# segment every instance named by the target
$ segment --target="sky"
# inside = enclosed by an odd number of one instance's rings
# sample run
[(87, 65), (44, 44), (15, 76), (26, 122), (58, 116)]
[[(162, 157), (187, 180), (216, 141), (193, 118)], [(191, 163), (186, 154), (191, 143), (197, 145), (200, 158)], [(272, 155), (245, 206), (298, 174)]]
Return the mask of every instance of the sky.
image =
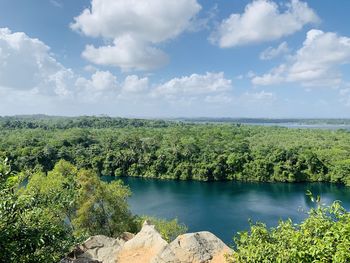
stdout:
[(349, 24), (350, 0), (329, 1), (323, 0), (76, 0), (0, 0), (0, 115), (40, 114), (74, 116), (83, 115), (103, 115), (127, 117), (220, 117), (283, 118), (350, 118), (350, 29)]

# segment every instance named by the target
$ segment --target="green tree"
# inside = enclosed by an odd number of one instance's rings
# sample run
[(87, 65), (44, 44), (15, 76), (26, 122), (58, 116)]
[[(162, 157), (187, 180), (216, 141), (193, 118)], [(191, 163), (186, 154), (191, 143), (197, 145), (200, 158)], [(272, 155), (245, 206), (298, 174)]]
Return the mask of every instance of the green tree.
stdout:
[(103, 182), (98, 178), (96, 174), (88, 170), (80, 170), (77, 177), (78, 186), (78, 190), (76, 218), (73, 220), (73, 224), (78, 232), (85, 235), (91, 235), (102, 234), (113, 237), (117, 237), (121, 233), (130, 229), (132, 224), (132, 215), (128, 209), (127, 200), (131, 193), (128, 187), (127, 187), (119, 180), (109, 183)]
[(24, 174), (14, 174), (8, 171), (7, 164), (0, 166), (2, 179), (0, 183), (0, 231), (1, 235), (0, 242), (0, 262), (17, 262), (21, 263), (42, 262), (57, 262), (70, 248), (76, 241), (72, 234), (71, 228), (64, 222), (57, 212), (57, 206), (52, 206), (52, 201), (39, 194), (32, 195), (28, 192), (22, 193), (18, 190), (22, 181)]

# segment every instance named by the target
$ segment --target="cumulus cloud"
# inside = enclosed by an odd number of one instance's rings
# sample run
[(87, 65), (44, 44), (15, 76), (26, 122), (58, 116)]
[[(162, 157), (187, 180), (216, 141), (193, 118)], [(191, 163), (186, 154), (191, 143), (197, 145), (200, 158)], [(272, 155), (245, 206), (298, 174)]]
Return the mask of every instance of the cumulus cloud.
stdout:
[(87, 72), (86, 76), (81, 76), (59, 63), (50, 52), (50, 48), (40, 40), (31, 38), (24, 33), (13, 33), (8, 29), (0, 29), (0, 93), (13, 94), (7, 99), (19, 99), (12, 96), (27, 94), (27, 97), (40, 97), (70, 99), (75, 99), (78, 103), (83, 102), (94, 103), (102, 100), (111, 101), (116, 101), (119, 99), (130, 100), (137, 97), (142, 97), (146, 100), (158, 99), (160, 97), (171, 98), (174, 100), (188, 100), (191, 96), (194, 101), (198, 98), (208, 102), (220, 101), (229, 101), (226, 93), (232, 89), (232, 81), (224, 77), (224, 73), (207, 73), (202, 75), (196, 74), (173, 79), (157, 85), (151, 85), (148, 77), (142, 77), (135, 75), (127, 75), (119, 80), (111, 71), (103, 71), (90, 66), (86, 67)]
[(75, 17), (75, 22), (71, 24), (71, 28), (82, 33), (87, 36), (94, 37), (101, 37), (105, 39), (112, 40), (113, 44), (100, 47), (87, 46), (83, 54), (84, 57), (97, 64), (118, 66), (124, 70), (136, 69), (137, 70), (149, 70), (161, 66), (167, 62), (167, 57), (164, 52), (158, 49), (155, 45), (174, 38), (181, 34), (190, 27), (201, 7), (196, 0), (172, 0), (168, 1), (160, 0), (91, 0), (91, 7), (84, 10), (79, 16)]
[(86, 102), (95, 102), (102, 99), (106, 99), (111, 100), (116, 99), (120, 91), (120, 86), (116, 78), (111, 72), (107, 71), (97, 71), (92, 74), (90, 80), (83, 77), (78, 77), (75, 84), (77, 98), (78, 98)]
[(265, 86), (277, 84), (281, 83), (285, 80), (284, 76), (283, 76), (286, 71), (286, 67), (288, 67), (284, 64), (274, 68), (267, 73), (261, 76), (251, 75), (250, 76), (252, 79), (252, 83), (255, 85), (260, 85)]
[(226, 79), (223, 72), (215, 73), (207, 72), (205, 75), (195, 74), (178, 78), (174, 78), (167, 82), (158, 86), (153, 90), (152, 95), (155, 96), (174, 98), (182, 97), (208, 95), (213, 94), (217, 94), (229, 91), (232, 89), (232, 82), (230, 79)]
[(174, 114), (179, 115), (189, 114), (195, 115), (199, 113), (209, 115), (216, 111), (224, 109), (230, 112), (232, 104), (241, 103), (233, 94), (232, 81), (224, 76), (223, 72), (216, 73), (212, 72), (179, 77), (164, 81), (159, 84), (152, 84), (148, 76), (126, 75), (116, 76), (113, 72), (96, 68), (91, 66), (87, 66), (82, 76), (57, 61), (47, 45), (38, 39), (31, 38), (24, 33), (13, 33), (8, 29), (0, 29), (0, 96), (2, 100), (0, 107), (0, 114), (27, 114), (38, 113), (71, 115), (82, 114), (96, 114), (107, 113), (112, 114), (135, 115), (154, 116)]
[(270, 85), (285, 82), (298, 82), (305, 86), (326, 86), (335, 87), (341, 84), (342, 80), (340, 69), (342, 65), (350, 63), (350, 38), (341, 36), (332, 32), (325, 32), (313, 29), (308, 32), (302, 47), (293, 55), (289, 58), (287, 62), (273, 69), (269, 72), (261, 76), (256, 76), (252, 78), (252, 82), (257, 85)]
[(316, 13), (309, 7), (307, 3), (297, 0), (291, 0), (291, 2), (286, 5), (286, 10), (282, 11), (280, 7), (274, 2), (270, 0), (256, 0), (246, 6), (243, 14), (231, 14), (228, 18), (223, 20), (210, 38), (211, 42), (223, 48), (233, 47), (246, 44), (257, 43), (280, 39), (282, 37), (290, 35), (302, 29), (306, 24), (313, 23), (317, 23), (319, 19)]
[(114, 45), (103, 46), (96, 48), (92, 45), (88, 45), (83, 52), (83, 57), (94, 63), (99, 65), (103, 65), (116, 66), (121, 68), (122, 70), (127, 71), (134, 69), (137, 70), (150, 70), (155, 69), (164, 65), (168, 62), (168, 56), (164, 52), (157, 48), (148, 45), (141, 41), (137, 41), (133, 38), (129, 36), (123, 36), (114, 40)]
[(263, 60), (270, 60), (277, 57), (288, 53), (289, 52), (289, 48), (287, 43), (286, 42), (282, 42), (279, 46), (275, 48), (271, 47), (269, 47), (263, 51), (260, 55), (260, 59)]
[(147, 91), (149, 87), (149, 80), (147, 77), (141, 78), (135, 75), (130, 75), (126, 77), (122, 85), (122, 91), (126, 93), (141, 93)]
[(91, 76), (91, 80), (88, 80), (84, 78), (80, 77), (77, 80), (77, 85), (84, 88), (92, 91), (101, 92), (109, 90), (115, 90), (117, 87), (117, 79), (111, 72), (107, 71), (97, 71)]
[(189, 105), (202, 102), (212, 104), (229, 103), (233, 101), (232, 92), (232, 81), (225, 78), (223, 73), (218, 73), (194, 74), (187, 76), (172, 79), (168, 81), (158, 84), (151, 84), (148, 77), (140, 77), (136, 75), (129, 75), (120, 81), (109, 71), (97, 71), (89, 78), (79, 77), (75, 84), (77, 98), (85, 102), (92, 103), (103, 100), (110, 101), (124, 101), (133, 102), (138, 101), (141, 103), (157, 103), (161, 101), (165, 103), (181, 103), (185, 105)]
[(41, 41), (37, 39), (31, 38), (22, 32), (13, 33), (7, 28), (0, 28), (0, 87), (5, 88), (9, 88), (19, 90), (30, 90), (35, 93), (39, 92), (49, 94), (53, 94), (61, 96), (68, 96), (71, 92), (70, 87), (74, 79), (74, 74), (72, 70), (66, 68), (57, 61), (50, 52), (50, 48)]

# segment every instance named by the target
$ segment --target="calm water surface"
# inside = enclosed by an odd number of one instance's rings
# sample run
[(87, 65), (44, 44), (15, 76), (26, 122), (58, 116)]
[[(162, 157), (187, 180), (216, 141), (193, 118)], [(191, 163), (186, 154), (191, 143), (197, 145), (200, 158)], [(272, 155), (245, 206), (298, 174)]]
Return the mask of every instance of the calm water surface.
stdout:
[(204, 230), (211, 231), (225, 242), (231, 244), (233, 235), (238, 231), (247, 230), (249, 225), (248, 219), (265, 222), (269, 226), (275, 226), (279, 219), (291, 218), (297, 222), (302, 221), (306, 216), (306, 211), (313, 205), (305, 194), (306, 190), (310, 190), (315, 194), (320, 194), (322, 202), (328, 204), (335, 200), (341, 200), (345, 208), (350, 209), (350, 188), (338, 185), (321, 183), (303, 184), (289, 184), (277, 183), (273, 184), (263, 183), (217, 182), (170, 181), (135, 178), (124, 178), (123, 181), (130, 186), (133, 194), (129, 201), (132, 212), (141, 215), (148, 215), (171, 219), (176, 217), (188, 226), (191, 232)]
[(280, 123), (273, 123), (264, 122), (260, 123), (247, 123), (243, 125), (263, 126), (277, 126), (295, 129), (312, 129), (331, 130), (337, 130), (341, 129), (348, 130), (350, 131), (350, 125), (344, 124), (307, 124), (290, 122)]

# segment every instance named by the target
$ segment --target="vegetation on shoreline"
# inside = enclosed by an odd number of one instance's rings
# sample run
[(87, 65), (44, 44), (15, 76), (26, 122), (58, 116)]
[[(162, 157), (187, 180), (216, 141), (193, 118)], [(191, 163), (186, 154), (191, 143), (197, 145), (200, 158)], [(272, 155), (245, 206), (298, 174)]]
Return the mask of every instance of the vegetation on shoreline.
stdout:
[(91, 117), (69, 118), (57, 117), (55, 118), (8, 118), (1, 119), (0, 142), (0, 157), (8, 158), (13, 170), (18, 171), (39, 167), (45, 172), (49, 172), (60, 159), (67, 160), (79, 168), (92, 170), (99, 176), (134, 176), (164, 179), (195, 180), (209, 181), (218, 180), (230, 180), (272, 182), (305, 182), (316, 181), (340, 183), (350, 185), (350, 133), (343, 130), (334, 131), (322, 130), (292, 129), (277, 127), (260, 127), (231, 124), (193, 124), (189, 123), (126, 119), (102, 117)]
[(227, 261), (231, 263), (282, 262), (324, 262), (345, 263), (350, 261), (350, 253), (349, 249), (350, 245), (350, 214), (341, 206), (339, 202), (335, 202), (330, 206), (321, 205), (318, 201), (317, 207), (312, 209), (308, 212), (309, 216), (301, 224), (294, 224), (292, 220), (280, 221), (278, 225), (270, 229), (263, 223), (252, 224), (249, 231), (240, 232), (234, 239), (236, 246), (237, 246), (233, 254), (227, 256)]
[[(129, 188), (118, 180), (111, 183), (106, 183), (100, 180), (92, 170), (78, 169), (74, 165), (62, 160), (57, 163), (52, 170), (46, 174), (40, 170), (28, 171), (17, 173), (12, 172), (7, 160), (0, 161), (0, 262), (37, 263), (56, 263), (65, 256), (72, 248), (76, 244), (93, 235), (106, 235), (112, 237), (117, 237), (125, 231), (136, 233), (139, 229), (142, 218), (131, 214), (128, 207), (127, 198), (131, 193)], [(180, 233), (184, 233), (187, 229), (182, 225), (178, 224), (177, 220), (169, 220), (154, 219), (154, 223), (164, 238), (170, 239)]]

